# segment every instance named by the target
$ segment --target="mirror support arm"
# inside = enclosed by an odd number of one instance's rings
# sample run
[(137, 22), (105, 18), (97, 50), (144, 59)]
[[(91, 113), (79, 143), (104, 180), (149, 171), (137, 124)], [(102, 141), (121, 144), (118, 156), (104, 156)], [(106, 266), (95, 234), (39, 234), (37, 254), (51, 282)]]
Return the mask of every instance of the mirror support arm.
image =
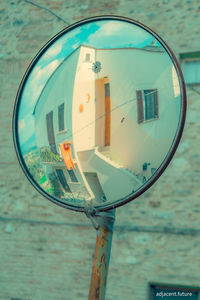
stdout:
[(89, 295), (88, 300), (105, 300), (105, 296), (107, 279), (108, 273), (109, 263), (111, 251), (112, 238), (114, 226), (115, 216), (115, 209), (104, 212), (98, 212), (91, 218), (94, 218), (98, 225), (97, 229), (96, 227), (97, 232), (96, 245), (94, 255), (92, 271), (90, 285)]

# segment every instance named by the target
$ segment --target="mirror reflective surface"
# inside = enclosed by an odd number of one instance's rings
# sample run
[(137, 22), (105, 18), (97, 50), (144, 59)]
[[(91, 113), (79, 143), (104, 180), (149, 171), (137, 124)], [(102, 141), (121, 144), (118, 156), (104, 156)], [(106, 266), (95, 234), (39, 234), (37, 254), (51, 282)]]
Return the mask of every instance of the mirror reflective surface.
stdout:
[(136, 197), (147, 189), (158, 178), (169, 162), (178, 144), (183, 128), (185, 112), (185, 103), (184, 84), (177, 63), (174, 59), (171, 51), (157, 35), (143, 25), (131, 20), (112, 16), (92, 18), (71, 26), (60, 33), (49, 42), (40, 52), (33, 61), (22, 82), (17, 96), (14, 113), (14, 139), (17, 152), (21, 165), (32, 184), (45, 196), (58, 204), (77, 210), (84, 210), (85, 206), (90, 205), (104, 209), (116, 207)]

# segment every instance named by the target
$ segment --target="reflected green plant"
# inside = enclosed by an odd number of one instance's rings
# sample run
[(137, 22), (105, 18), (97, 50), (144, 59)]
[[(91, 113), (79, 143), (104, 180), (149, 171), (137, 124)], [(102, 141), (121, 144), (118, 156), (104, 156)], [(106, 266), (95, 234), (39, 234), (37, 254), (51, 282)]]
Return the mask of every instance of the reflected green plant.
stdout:
[(61, 157), (60, 158), (59, 154), (56, 154), (52, 152), (49, 148), (45, 147), (40, 149), (41, 151), (40, 150), (41, 160), (44, 162), (54, 162), (63, 161)]

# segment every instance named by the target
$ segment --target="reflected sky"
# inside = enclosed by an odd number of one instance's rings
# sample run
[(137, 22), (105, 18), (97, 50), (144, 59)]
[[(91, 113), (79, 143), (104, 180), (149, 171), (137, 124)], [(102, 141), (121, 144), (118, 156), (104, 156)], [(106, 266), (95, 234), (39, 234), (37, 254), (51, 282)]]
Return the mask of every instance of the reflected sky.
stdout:
[(68, 32), (61, 37), (59, 37), (57, 41), (53, 43), (37, 62), (33, 70), (29, 76), (23, 91), (19, 112), (19, 137), (21, 146), (29, 140), (34, 144), (34, 119), (32, 113), (38, 98), (48, 79), (55, 70), (60, 64), (65, 59), (76, 49), (83, 44), (98, 48), (110, 48), (135, 47), (142, 48), (153, 44), (157, 46), (161, 46), (159, 42), (149, 33), (137, 26), (127, 22), (115, 20), (101, 20), (99, 21), (95, 21), (79, 26)]

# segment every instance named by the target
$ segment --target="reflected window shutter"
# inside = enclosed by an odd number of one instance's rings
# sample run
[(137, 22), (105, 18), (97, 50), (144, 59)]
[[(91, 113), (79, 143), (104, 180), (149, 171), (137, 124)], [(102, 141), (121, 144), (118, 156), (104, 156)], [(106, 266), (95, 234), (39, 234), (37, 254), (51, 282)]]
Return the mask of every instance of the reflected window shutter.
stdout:
[(65, 130), (64, 129), (64, 103), (62, 103), (62, 104), (58, 106), (58, 123), (59, 131)]
[(154, 91), (154, 117), (157, 118), (159, 117), (159, 110), (158, 95), (158, 91), (156, 88)]
[(138, 123), (142, 123), (144, 120), (144, 114), (143, 101), (142, 94), (142, 90), (137, 90), (136, 93), (137, 97), (137, 101), (138, 117)]
[(60, 169), (56, 169), (56, 172), (60, 182), (66, 192), (72, 193), (70, 188), (66, 180), (65, 176), (63, 172), (64, 171)]

